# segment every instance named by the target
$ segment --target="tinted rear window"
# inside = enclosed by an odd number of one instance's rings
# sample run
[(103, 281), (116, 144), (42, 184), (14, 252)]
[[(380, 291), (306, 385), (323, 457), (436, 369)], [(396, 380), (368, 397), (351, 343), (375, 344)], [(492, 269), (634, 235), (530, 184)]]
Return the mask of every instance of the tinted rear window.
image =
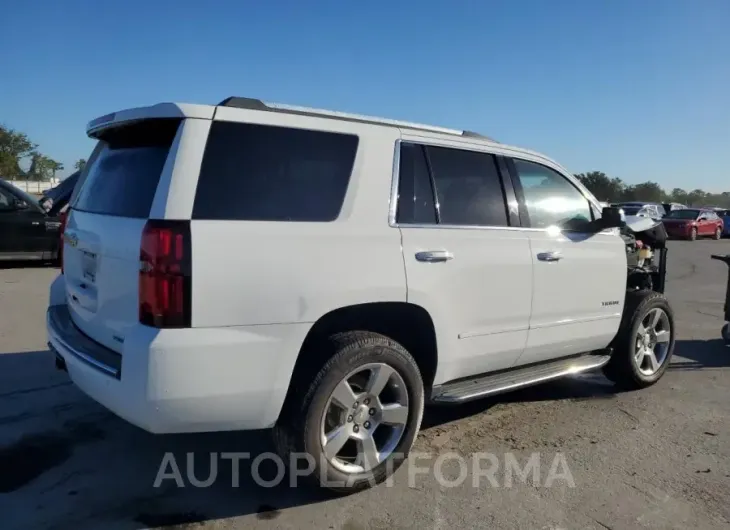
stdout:
[(353, 166), (358, 144), (358, 136), (336, 133), (231, 122), (214, 122), (210, 131), (199, 179), (193, 210), (193, 219), (283, 221), (332, 221), (338, 217), (343, 203)]
[(165, 162), (181, 121), (177, 119), (160, 119), (143, 121), (105, 131), (100, 139), (100, 143), (87, 167), (77, 196), (73, 205), (74, 209), (92, 213), (134, 218), (145, 218), (149, 216), (150, 210)]

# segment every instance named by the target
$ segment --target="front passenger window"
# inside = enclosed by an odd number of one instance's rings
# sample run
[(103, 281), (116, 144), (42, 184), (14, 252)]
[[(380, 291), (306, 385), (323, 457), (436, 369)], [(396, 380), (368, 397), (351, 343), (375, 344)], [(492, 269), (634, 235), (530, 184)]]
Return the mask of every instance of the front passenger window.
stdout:
[(592, 220), (591, 207), (589, 202), (577, 188), (562, 175), (555, 171), (539, 164), (515, 158), (514, 162), (519, 180), (522, 187), (527, 210), (532, 228), (546, 228), (550, 226), (556, 226), (568, 229), (579, 229)]

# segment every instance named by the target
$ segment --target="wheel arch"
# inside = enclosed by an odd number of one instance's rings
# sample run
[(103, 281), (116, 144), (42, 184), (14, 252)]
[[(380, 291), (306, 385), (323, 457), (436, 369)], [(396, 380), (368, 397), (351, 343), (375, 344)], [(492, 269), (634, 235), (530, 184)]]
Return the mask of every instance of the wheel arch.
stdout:
[(312, 325), (302, 344), (295, 363), (285, 401), (285, 405), (307, 385), (311, 382), (321, 368), (334, 352), (324, 346), (328, 337), (336, 333), (348, 331), (368, 331), (381, 334), (390, 338), (401, 344), (414, 358), (422, 375), (424, 387), (428, 396), (436, 373), (438, 357), (435, 326), (432, 318), (426, 309), (418, 305), (406, 302), (373, 302), (350, 305), (338, 308), (323, 315)]

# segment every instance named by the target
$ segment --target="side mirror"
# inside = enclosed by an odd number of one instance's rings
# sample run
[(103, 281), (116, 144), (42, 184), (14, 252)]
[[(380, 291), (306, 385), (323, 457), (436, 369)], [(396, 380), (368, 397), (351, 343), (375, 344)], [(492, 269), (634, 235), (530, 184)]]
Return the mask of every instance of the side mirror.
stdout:
[(613, 207), (604, 207), (602, 210), (602, 214), (601, 218), (597, 220), (599, 225), (600, 229), (614, 228), (618, 228), (624, 226), (624, 221), (619, 208)]
[(14, 207), (18, 210), (23, 210), (29, 208), (29, 205), (24, 201), (20, 199), (15, 199), (14, 203)]

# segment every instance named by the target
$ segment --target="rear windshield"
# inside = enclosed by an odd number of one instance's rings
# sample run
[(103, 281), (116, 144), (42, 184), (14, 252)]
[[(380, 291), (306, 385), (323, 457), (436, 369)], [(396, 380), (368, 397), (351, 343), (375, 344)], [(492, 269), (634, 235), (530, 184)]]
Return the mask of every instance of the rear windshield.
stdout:
[(149, 213), (165, 162), (181, 121), (177, 119), (157, 119), (144, 121), (111, 129), (103, 132), (93, 156), (84, 172), (77, 197), (72, 205), (73, 209), (91, 213), (134, 218), (147, 218)]
[(336, 219), (339, 215), (350, 179), (358, 144), (358, 137), (354, 135), (263, 125), (227, 122), (214, 122), (210, 131), (201, 169), (193, 210), (193, 219), (221, 220), (290, 221), (326, 222)]
[(681, 210), (673, 210), (667, 214), (666, 218), (673, 219), (696, 219), (700, 213), (699, 210), (689, 209), (683, 209)]

